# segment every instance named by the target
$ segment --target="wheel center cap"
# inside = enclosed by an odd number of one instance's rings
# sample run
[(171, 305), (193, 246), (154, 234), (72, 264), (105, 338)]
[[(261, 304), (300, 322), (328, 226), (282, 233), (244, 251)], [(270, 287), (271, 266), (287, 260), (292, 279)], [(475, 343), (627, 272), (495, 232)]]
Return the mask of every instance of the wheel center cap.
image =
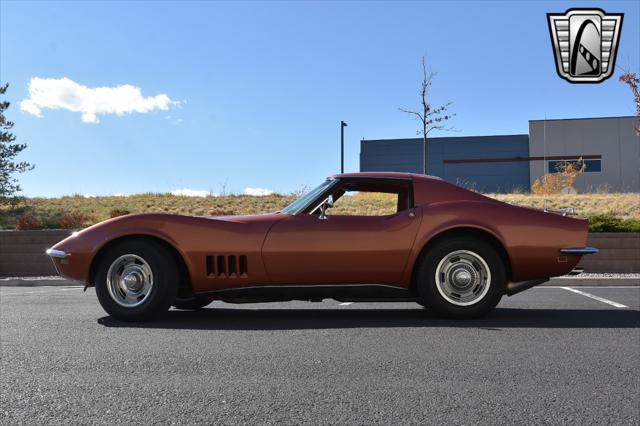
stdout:
[(463, 287), (468, 285), (471, 283), (472, 277), (468, 270), (459, 270), (454, 273), (453, 280), (455, 285), (458, 286)]
[(142, 285), (142, 281), (140, 276), (138, 275), (140, 274), (133, 273), (129, 273), (123, 277), (123, 282), (124, 284), (127, 288), (128, 289), (132, 291), (136, 291), (140, 289)]

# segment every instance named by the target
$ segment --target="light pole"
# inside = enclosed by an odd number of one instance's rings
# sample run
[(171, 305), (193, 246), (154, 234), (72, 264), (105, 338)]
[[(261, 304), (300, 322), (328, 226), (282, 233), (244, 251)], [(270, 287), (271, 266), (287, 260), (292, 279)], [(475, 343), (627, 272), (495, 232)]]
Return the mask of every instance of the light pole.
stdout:
[(344, 128), (348, 126), (346, 122), (345, 121), (341, 121), (341, 173), (344, 173)]

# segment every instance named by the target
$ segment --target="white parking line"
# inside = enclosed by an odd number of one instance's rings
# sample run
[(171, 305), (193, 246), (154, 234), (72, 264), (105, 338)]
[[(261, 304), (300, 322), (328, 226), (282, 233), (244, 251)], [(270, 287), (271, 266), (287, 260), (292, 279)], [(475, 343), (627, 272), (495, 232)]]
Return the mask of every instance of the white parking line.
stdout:
[[(640, 286), (627, 286), (623, 285), (617, 286), (608, 286), (610, 285), (599, 286), (595, 285), (591, 286), (582, 286), (581, 284), (580, 288), (591, 288), (612, 289), (636, 289), (640, 288)], [(542, 289), (550, 288), (554, 289), (561, 288), (565, 288), (565, 286), (556, 286), (547, 285), (543, 286), (539, 286), (535, 288)]]
[(342, 302), (344, 303), (339, 303), (339, 306), (347, 306), (352, 304), (354, 302)]
[(618, 308), (628, 308), (628, 306), (607, 299), (588, 293), (569, 287), (559, 287), (565, 290), (570, 291), (595, 300), (611, 305)]

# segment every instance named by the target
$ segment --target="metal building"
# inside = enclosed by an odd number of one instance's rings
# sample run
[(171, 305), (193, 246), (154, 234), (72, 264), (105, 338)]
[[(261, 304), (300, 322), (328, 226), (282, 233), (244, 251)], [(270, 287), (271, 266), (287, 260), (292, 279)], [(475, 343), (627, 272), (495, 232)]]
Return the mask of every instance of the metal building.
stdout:
[[(635, 117), (616, 117), (612, 118), (601, 118), (529, 121), (529, 134), (513, 135), (428, 138), (428, 174), (439, 176), (452, 183), (484, 192), (511, 192), (515, 190), (528, 191), (532, 183), (546, 171), (555, 172), (559, 164), (581, 158), (586, 162), (587, 170), (576, 180), (575, 187), (581, 191), (607, 190), (613, 192), (640, 192), (640, 140), (633, 130)], [(422, 138), (405, 139), (361, 140), (360, 171), (393, 171), (422, 173)]]
[(612, 117), (602, 118), (543, 120), (529, 120), (529, 173), (532, 182), (546, 172), (555, 172), (558, 165), (581, 157), (586, 165), (586, 170), (577, 179), (574, 186), (582, 192), (606, 191), (615, 192), (640, 192), (640, 138), (633, 130), (636, 117)]
[[(529, 153), (528, 135), (513, 135), (428, 138), (428, 159), (427, 172), (432, 175), (439, 176), (452, 183), (484, 192), (511, 192), (517, 189), (526, 191), (529, 186), (529, 166), (526, 161), (494, 162), (495, 158), (527, 158)], [(360, 171), (392, 171), (422, 173), (423, 143), (420, 137), (411, 139), (361, 140)]]

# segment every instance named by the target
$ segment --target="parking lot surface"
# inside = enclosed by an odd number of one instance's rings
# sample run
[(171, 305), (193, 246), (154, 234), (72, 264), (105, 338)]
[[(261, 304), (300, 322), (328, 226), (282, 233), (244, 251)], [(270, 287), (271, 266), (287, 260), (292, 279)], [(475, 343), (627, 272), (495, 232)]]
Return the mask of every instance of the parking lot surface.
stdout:
[(121, 323), (105, 315), (91, 288), (85, 293), (78, 287), (1, 287), (0, 296), (0, 423), (278, 423), (354, 423), (361, 424), (440, 423), (456, 424), (573, 423), (639, 424), (640, 416), (640, 287), (536, 288), (502, 301), (496, 310), (481, 320), (453, 321), (436, 318), (414, 303), (340, 303), (336, 301), (230, 305), (217, 302), (197, 312), (171, 310), (162, 320), (148, 323)]

